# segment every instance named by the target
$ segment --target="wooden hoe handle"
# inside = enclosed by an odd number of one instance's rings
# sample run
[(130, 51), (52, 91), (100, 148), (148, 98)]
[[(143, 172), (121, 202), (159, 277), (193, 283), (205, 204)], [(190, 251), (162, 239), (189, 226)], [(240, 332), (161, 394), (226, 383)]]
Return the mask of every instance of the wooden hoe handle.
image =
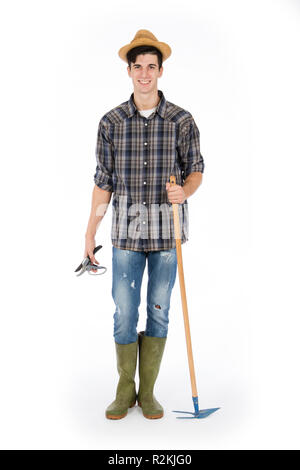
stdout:
[[(186, 294), (184, 276), (182, 255), (181, 244), (181, 236), (180, 223), (177, 203), (172, 203), (174, 220), (174, 228), (176, 245), (177, 261), (177, 265), (179, 277), (180, 285), (181, 297), (183, 314), (185, 331), (188, 359), (191, 382), (192, 394), (193, 397), (198, 397), (197, 391), (195, 374), (190, 330), (188, 311)], [(170, 183), (172, 187), (176, 184), (176, 180), (175, 176), (170, 176)]]

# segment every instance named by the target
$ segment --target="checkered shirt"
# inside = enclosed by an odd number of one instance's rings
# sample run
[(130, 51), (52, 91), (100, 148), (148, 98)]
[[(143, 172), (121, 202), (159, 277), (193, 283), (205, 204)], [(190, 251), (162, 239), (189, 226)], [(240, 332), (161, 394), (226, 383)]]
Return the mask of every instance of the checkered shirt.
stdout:
[[(175, 248), (172, 204), (167, 199), (166, 182), (170, 182), (170, 176), (175, 175), (177, 184), (182, 186), (187, 176), (194, 172), (204, 172), (204, 162), (200, 149), (200, 133), (191, 113), (166, 100), (162, 91), (158, 90), (160, 100), (155, 111), (147, 119), (140, 114), (134, 102), (133, 92), (129, 99), (103, 115), (99, 122), (96, 147), (96, 171), (93, 179), (97, 186), (107, 191), (113, 192), (111, 238), (113, 245), (118, 248), (139, 251), (154, 251)], [(178, 204), (181, 232), (181, 244), (188, 240), (188, 204), (186, 199), (183, 204)]]

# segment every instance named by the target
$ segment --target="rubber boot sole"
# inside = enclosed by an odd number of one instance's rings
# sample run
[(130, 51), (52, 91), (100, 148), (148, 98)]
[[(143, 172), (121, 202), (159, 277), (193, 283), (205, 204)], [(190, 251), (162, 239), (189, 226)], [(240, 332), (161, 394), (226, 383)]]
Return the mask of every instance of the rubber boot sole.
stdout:
[[(162, 418), (164, 414), (163, 412), (159, 414), (149, 415), (148, 415), (143, 412), (143, 416), (148, 419), (158, 419)], [(138, 402), (138, 406), (142, 408), (141, 404), (142, 403)]]
[[(106, 414), (106, 418), (108, 419), (117, 420), (124, 418), (127, 415), (128, 411), (127, 410), (124, 414), (120, 415), (114, 415)], [(136, 402), (135, 400), (129, 407), (130, 408), (134, 407)]]

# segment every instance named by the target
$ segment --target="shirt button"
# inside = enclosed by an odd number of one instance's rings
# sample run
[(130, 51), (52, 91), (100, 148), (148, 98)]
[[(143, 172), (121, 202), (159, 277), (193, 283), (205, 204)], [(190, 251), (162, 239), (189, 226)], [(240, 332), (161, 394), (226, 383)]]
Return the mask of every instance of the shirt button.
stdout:
[(145, 224), (147, 222), (143, 221), (142, 223)]
[(143, 144), (146, 146), (149, 144), (146, 142)]
[(145, 160), (144, 165), (147, 165), (147, 162)]
[(146, 185), (146, 181), (144, 181), (144, 185)]
[(145, 123), (145, 126), (147, 126), (147, 123)]
[(146, 204), (146, 201), (144, 201), (143, 204)]

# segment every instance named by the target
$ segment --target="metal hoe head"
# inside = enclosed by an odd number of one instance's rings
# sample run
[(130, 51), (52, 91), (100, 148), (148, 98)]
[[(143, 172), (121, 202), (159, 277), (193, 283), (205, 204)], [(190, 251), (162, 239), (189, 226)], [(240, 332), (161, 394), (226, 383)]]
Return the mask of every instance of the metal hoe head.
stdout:
[(173, 412), (178, 413), (188, 414), (193, 416), (178, 416), (175, 418), (180, 419), (201, 419), (205, 418), (216, 411), (220, 409), (219, 407), (217, 408), (213, 408), (201, 410), (199, 410), (198, 399), (198, 397), (192, 397), (194, 405), (194, 412), (183, 411), (173, 410)]

